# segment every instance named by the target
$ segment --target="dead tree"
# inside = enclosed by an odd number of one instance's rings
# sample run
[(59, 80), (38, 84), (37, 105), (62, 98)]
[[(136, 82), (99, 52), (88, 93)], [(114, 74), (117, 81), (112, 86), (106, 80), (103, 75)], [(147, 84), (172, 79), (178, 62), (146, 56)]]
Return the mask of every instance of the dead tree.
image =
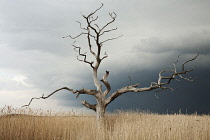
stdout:
[[(50, 94), (44, 97), (44, 93), (41, 97), (36, 98), (32, 98), (28, 104), (23, 106), (29, 106), (34, 99), (46, 99), (48, 98), (57, 92), (61, 90), (67, 90), (77, 95), (76, 98), (82, 94), (90, 95), (96, 98), (97, 104), (90, 104), (85, 100), (81, 102), (84, 106), (95, 111), (96, 112), (97, 120), (99, 120), (103, 118), (105, 114), (106, 107), (119, 96), (125, 93), (137, 92), (138, 93), (146, 91), (151, 91), (157, 89), (159, 89), (155, 92), (167, 89), (173, 90), (172, 88), (167, 86), (173, 80), (178, 80), (177, 77), (189, 81), (193, 81), (193, 79), (187, 74), (194, 70), (193, 69), (187, 70), (185, 69), (185, 65), (190, 62), (196, 59), (199, 55), (199, 53), (194, 57), (184, 62), (182, 65), (181, 71), (177, 71), (176, 63), (179, 61), (178, 56), (177, 61), (173, 63), (173, 69), (163, 70), (159, 72), (159, 77), (156, 82), (151, 82), (150, 86), (146, 87), (140, 87), (139, 88), (140, 84), (136, 84), (130, 85), (123, 87), (112, 93), (110, 93), (111, 89), (111, 86), (107, 80), (110, 71), (106, 71), (104, 76), (99, 81), (98, 74), (98, 69), (101, 63), (104, 59), (108, 57), (107, 53), (102, 53), (102, 47), (106, 42), (117, 39), (122, 36), (100, 40), (102, 36), (118, 29), (116, 28), (107, 29), (107, 27), (115, 21), (117, 14), (113, 12), (114, 13), (109, 13), (111, 20), (104, 25), (105, 26), (100, 27), (96, 22), (98, 20), (98, 16), (95, 17), (96, 12), (102, 8), (103, 3), (99, 8), (87, 15), (82, 15), (86, 22), (86, 26), (84, 28), (81, 22), (77, 21), (80, 27), (83, 32), (74, 37), (70, 35), (63, 38), (69, 37), (74, 40), (75, 40), (73, 44), (74, 49), (78, 54), (77, 58), (78, 60), (88, 64), (91, 68), (93, 73), (93, 79), (96, 89), (84, 89), (76, 90), (66, 87), (61, 88), (56, 90)], [(88, 48), (90, 52), (94, 57), (95, 61), (87, 61), (87, 54), (81, 51), (82, 47), (75, 45), (76, 40), (82, 36), (87, 36)], [(169, 76), (163, 76), (163, 73), (167, 72), (171, 72)], [(106, 89), (104, 92), (102, 89), (102, 83)], [(91, 48), (96, 45), (96, 52)]]

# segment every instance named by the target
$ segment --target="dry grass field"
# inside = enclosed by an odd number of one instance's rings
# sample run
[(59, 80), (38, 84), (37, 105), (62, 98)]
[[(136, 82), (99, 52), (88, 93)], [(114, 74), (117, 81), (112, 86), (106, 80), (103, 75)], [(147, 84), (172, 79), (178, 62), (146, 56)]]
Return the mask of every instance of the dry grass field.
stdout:
[(115, 114), (108, 114), (103, 124), (99, 126), (94, 116), (88, 115), (85, 116), (81, 115), (77, 115), (77, 116), (72, 113), (70, 115), (64, 114), (55, 114), (48, 112), (43, 113), (43, 112), (35, 110), (21, 110), (13, 109), (9, 107), (4, 107), (6, 108), (1, 109), (0, 124), (0, 140), (206, 140), (210, 139), (210, 115), (204, 115), (201, 116), (197, 115), (185, 115), (181, 114), (167, 115), (161, 115), (148, 113), (132, 112), (127, 112)]

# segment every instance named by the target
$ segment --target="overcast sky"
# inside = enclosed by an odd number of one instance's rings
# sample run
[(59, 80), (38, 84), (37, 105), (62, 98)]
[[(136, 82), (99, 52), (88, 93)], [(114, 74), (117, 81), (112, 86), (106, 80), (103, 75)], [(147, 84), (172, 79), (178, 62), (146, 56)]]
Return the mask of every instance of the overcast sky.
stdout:
[[(110, 104), (107, 110), (112, 111), (118, 109), (139, 109), (148, 110), (159, 113), (177, 111), (180, 109), (184, 112), (192, 113), (197, 111), (199, 113), (206, 113), (210, 112), (210, 48), (210, 0), (204, 0), (130, 0), (129, 2), (124, 0), (108, 0), (104, 1), (94, 0), (38, 0), (34, 1), (30, 0), (24, 1), (18, 0), (14, 1), (0, 0), (0, 66), (0, 109), (6, 105), (11, 105), (14, 107), (19, 107), (28, 103), (31, 97), (38, 97), (43, 94), (46, 95), (58, 88), (66, 86), (73, 89), (90, 88), (95, 89), (92, 79), (91, 68), (86, 64), (76, 60), (75, 53), (71, 45), (74, 41), (69, 38), (62, 39), (62, 37), (70, 34), (75, 36), (81, 32), (77, 21), (85, 22), (80, 13), (88, 14), (98, 8), (103, 1), (104, 7), (96, 14), (99, 16), (98, 25), (105, 25), (110, 19), (108, 13), (114, 11), (117, 15), (117, 19), (111, 27), (118, 27), (118, 30), (111, 33), (105, 37), (115, 37), (123, 34), (121, 38), (109, 42), (103, 46), (103, 51), (106, 51), (109, 57), (103, 61), (99, 70), (100, 78), (104, 74), (105, 70), (110, 70), (110, 75), (109, 80), (112, 85), (112, 91), (129, 84), (129, 75), (134, 83), (140, 83), (144, 86), (149, 86), (151, 81), (157, 81), (158, 73), (163, 69), (173, 68), (172, 64), (180, 54), (180, 65), (186, 60), (194, 57), (199, 52), (203, 52), (195, 61), (188, 65), (188, 69), (195, 67), (191, 75), (198, 78), (193, 83), (184, 81), (177, 82), (172, 82), (170, 86), (174, 88), (175, 92), (165, 91), (157, 93), (158, 99), (153, 91), (141, 93), (130, 93), (123, 95)], [(89, 111), (78, 102), (86, 98), (88, 101), (94, 103), (95, 101), (89, 97), (81, 97), (75, 100), (75, 95), (65, 91), (59, 92), (54, 96), (46, 100), (34, 100), (30, 107), (57, 110), (66, 110)], [(85, 44), (87, 40), (79, 40), (78, 44)], [(83, 52), (87, 51), (87, 48), (83, 48)]]

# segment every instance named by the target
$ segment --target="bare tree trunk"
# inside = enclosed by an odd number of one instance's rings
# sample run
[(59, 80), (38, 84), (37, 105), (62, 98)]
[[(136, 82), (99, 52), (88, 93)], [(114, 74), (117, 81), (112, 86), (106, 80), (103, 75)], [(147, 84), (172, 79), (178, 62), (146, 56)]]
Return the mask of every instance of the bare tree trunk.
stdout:
[(105, 104), (105, 100), (102, 96), (102, 98), (97, 98), (96, 113), (96, 117), (98, 121), (101, 120), (103, 120), (105, 116), (106, 105)]

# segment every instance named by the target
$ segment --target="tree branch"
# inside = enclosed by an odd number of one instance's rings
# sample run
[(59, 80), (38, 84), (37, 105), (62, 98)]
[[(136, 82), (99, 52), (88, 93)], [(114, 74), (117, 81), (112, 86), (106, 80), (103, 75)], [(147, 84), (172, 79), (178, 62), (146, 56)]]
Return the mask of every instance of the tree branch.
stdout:
[(86, 28), (83, 28), (81, 22), (77, 21), (76, 22), (80, 24), (80, 29), (87, 30)]
[[(89, 51), (92, 53), (93, 57), (94, 55), (96, 59), (96, 54), (95, 53), (92, 49), (92, 47), (90, 37), (90, 32), (89, 28), (87, 28), (88, 30), (88, 36), (87, 37), (88, 39)], [(95, 38), (94, 37), (94, 39), (95, 39)]]
[[(181, 78), (191, 82), (195, 79), (191, 79), (181, 76), (184, 75), (185, 75), (193, 70), (194, 69), (189, 70), (185, 70), (185, 64), (186, 64), (191, 61), (195, 60), (200, 54), (199, 52), (195, 57), (186, 61), (182, 64), (182, 70), (181, 72), (177, 72), (177, 69), (175, 64), (178, 62), (178, 58), (177, 61), (173, 63), (174, 69), (172, 70), (164, 70), (160, 71), (158, 81), (156, 82), (151, 82), (150, 87), (138, 88), (137, 87), (139, 84), (132, 85), (126, 86), (118, 90), (110, 95), (106, 100), (106, 105), (107, 105), (113, 101), (115, 99), (124, 93), (131, 92), (138, 92), (149, 91), (160, 88), (158, 89), (161, 89), (155, 92), (158, 92), (166, 89), (175, 90), (170, 87), (166, 87), (162, 86), (165, 85), (170, 84), (171, 80), (178, 80), (174, 77), (178, 76), (182, 77)], [(162, 76), (162, 73), (167, 72), (169, 71), (172, 72), (171, 76)], [(163, 79), (169, 80), (165, 82), (162, 82), (162, 78)], [(178, 57), (179, 59), (179, 56)]]
[(80, 102), (86, 107), (95, 111), (96, 111), (96, 104), (90, 104), (85, 100)]
[(67, 90), (73, 92), (74, 93), (76, 92), (72, 89), (66, 88), (68, 87), (64, 87), (59, 89), (58, 89), (53, 92), (47, 96), (44, 96), (44, 94), (40, 97), (33, 97), (27, 105), (21, 106), (23, 107), (30, 106), (31, 102), (35, 99), (44, 99), (48, 98), (57, 92), (61, 90)]
[(101, 58), (101, 61), (109, 56), (107, 55), (106, 51), (104, 54), (105, 56)]
[(114, 28), (109, 30), (103, 31), (100, 35), (100, 36), (104, 34), (105, 33), (113, 31), (118, 29), (119, 28)]
[(185, 64), (189, 63), (189, 62), (194, 60), (202, 53), (198, 53), (194, 58), (188, 60), (182, 64), (182, 71), (186, 70), (185, 69)]
[(105, 96), (110, 92), (111, 88), (111, 87), (108, 81), (107, 80), (107, 79), (109, 75), (109, 71), (106, 71), (106, 73), (101, 80), (103, 82), (107, 89), (105, 90), (104, 94)]
[(175, 73), (176, 71), (176, 62), (177, 64), (180, 56), (181, 55), (178, 55), (177, 60), (173, 63), (174, 69)]
[[(96, 12), (102, 8), (104, 4), (102, 3), (101, 2), (101, 6), (93, 12), (92, 12), (87, 16), (89, 17), (96, 13)], [(84, 15), (83, 16), (84, 18)]]
[[(74, 37), (73, 37), (70, 35), (63, 37), (64, 38), (70, 37), (71, 39), (75, 39), (80, 37), (82, 35), (88, 35), (94, 38), (94, 39), (97, 38), (93, 35), (92, 35), (89, 33), (81, 32), (83, 33), (81, 33), (78, 35)], [(86, 29), (85, 28), (85, 30), (86, 30)]]
[(106, 42), (108, 41), (117, 39), (123, 36), (122, 34), (121, 36), (120, 36), (113, 38), (108, 39), (101, 42), (100, 43), (101, 45)]
[[(104, 30), (107, 26), (114, 22), (117, 16), (115, 12), (111, 13), (109, 13), (109, 14), (112, 19), (112, 20), (105, 25), (104, 25), (100, 31), (100, 32)], [(102, 32), (102, 34), (103, 34), (103, 33)]]
[(97, 90), (85, 89), (84, 88), (80, 90), (76, 90), (75, 93), (79, 95), (76, 96), (76, 98), (78, 98), (80, 94), (85, 94), (94, 96), (99, 92)]
[(90, 18), (89, 16), (89, 20), (90, 24), (98, 19), (98, 15), (95, 19), (91, 16)]
[(50, 94), (46, 96), (44, 96), (44, 94), (40, 97), (35, 97), (31, 98), (30, 102), (26, 105), (22, 106), (23, 107), (30, 106), (30, 105), (34, 99), (46, 99), (53, 95), (57, 92), (61, 90), (67, 90), (73, 93), (74, 94), (79, 94), (75, 97), (77, 98), (80, 94), (84, 94), (91, 95), (96, 96), (94, 95), (98, 92), (96, 90), (84, 89), (84, 88), (80, 90), (74, 90), (67, 87), (63, 87), (63, 88), (58, 89), (53, 92)]
[(94, 24), (98, 29), (100, 32), (100, 28), (98, 24)]
[(160, 89), (154, 92), (157, 92), (155, 93), (168, 89), (170, 89), (173, 93), (174, 89), (170, 87), (160, 87)]
[[(87, 57), (86, 53), (81, 53), (81, 47), (75, 46), (77, 45), (72, 44), (72, 46), (73, 46), (75, 51), (78, 52), (79, 55), (78, 57), (77, 55), (77, 60), (81, 61), (88, 64), (93, 68), (94, 68), (93, 65), (94, 62), (93, 61), (91, 62), (87, 61), (86, 58)], [(83, 60), (79, 59), (79, 56), (82, 56), (85, 58)], [(78, 48), (78, 51), (77, 50)]]

